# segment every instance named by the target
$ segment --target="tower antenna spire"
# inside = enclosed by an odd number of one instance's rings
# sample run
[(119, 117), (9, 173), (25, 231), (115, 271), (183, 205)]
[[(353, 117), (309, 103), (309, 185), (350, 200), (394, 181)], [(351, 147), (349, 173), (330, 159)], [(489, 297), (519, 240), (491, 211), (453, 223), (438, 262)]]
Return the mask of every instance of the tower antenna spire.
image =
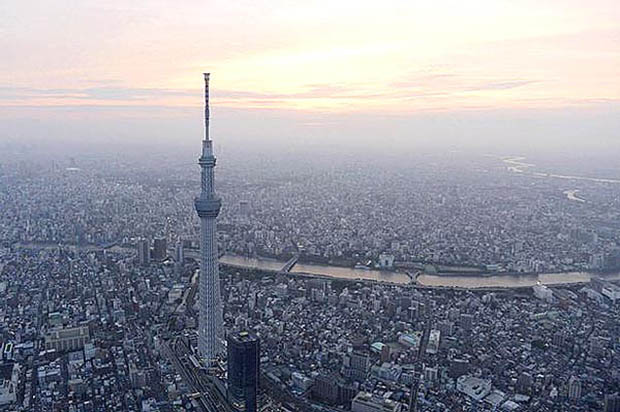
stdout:
[(210, 141), (209, 130), (210, 111), (209, 106), (209, 85), (210, 73), (207, 72), (203, 73), (204, 77), (205, 87), (205, 103), (204, 112), (205, 130), (204, 141)]

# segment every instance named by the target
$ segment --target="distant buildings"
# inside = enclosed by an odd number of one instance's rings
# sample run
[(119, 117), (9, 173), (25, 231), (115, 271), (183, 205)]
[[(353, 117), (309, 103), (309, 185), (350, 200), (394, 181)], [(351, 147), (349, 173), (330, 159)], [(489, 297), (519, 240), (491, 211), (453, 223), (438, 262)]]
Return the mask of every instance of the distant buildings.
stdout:
[(396, 402), (367, 392), (359, 392), (352, 401), (351, 412), (400, 412), (402, 409), (402, 404)]
[(604, 279), (598, 277), (594, 277), (591, 282), (591, 286), (594, 291), (600, 294), (611, 301), (612, 304), (615, 304), (617, 300), (620, 300), (620, 288), (619, 286)]
[(460, 327), (465, 330), (469, 331), (473, 328), (473, 324), (474, 316), (470, 314), (461, 314), (460, 317)]
[(608, 283), (601, 289), (601, 293), (608, 298), (615, 304), (617, 300), (620, 300), (620, 287), (614, 284)]
[(291, 376), (292, 383), (294, 388), (299, 392), (304, 393), (310, 389), (313, 383), (313, 380), (309, 378), (305, 375), (299, 372), (293, 372)]
[(620, 395), (617, 393), (613, 393), (615, 394), (610, 394), (605, 396), (604, 405), (604, 412), (620, 412)]
[(338, 394), (337, 377), (333, 375), (320, 374), (315, 380), (315, 382), (312, 388), (312, 394), (314, 398), (322, 402), (329, 404), (335, 404), (338, 400)]
[(259, 383), (259, 378), (260, 346), (259, 339), (254, 335), (248, 332), (237, 332), (229, 335), (227, 348), (228, 356), (228, 396), (230, 404), (236, 411), (245, 412), (256, 412), (258, 408), (257, 403), (257, 395)]
[(411, 347), (416, 348), (419, 346), (421, 338), (422, 335), (420, 331), (417, 331), (413, 333), (403, 333), (399, 335), (398, 339), (398, 343), (399, 343), (407, 347)]
[(244, 216), (248, 216), (250, 213), (250, 205), (248, 201), (247, 201), (244, 200), (239, 202), (239, 210), (240, 214)]
[(17, 397), (19, 373), (19, 365), (13, 362), (0, 363), (0, 406), (9, 404), (16, 401)]
[[(430, 409), (457, 410), (462, 404), (484, 410), (556, 410), (580, 412), (603, 409), (605, 394), (615, 393), (620, 361), (616, 356), (617, 310), (606, 296), (602, 305), (594, 304), (584, 285), (550, 286), (555, 301), (548, 305), (522, 289), (491, 293), (483, 290), (434, 289), (397, 285), (321, 280), (271, 273), (257, 273), (228, 267), (221, 274), (227, 329), (249, 328), (260, 337), (260, 370), (267, 378), (260, 389), (259, 404), (277, 411), (290, 402), (292, 410), (307, 411), (313, 407), (337, 410), (405, 411), (412, 397), (418, 411)], [(195, 253), (180, 267), (165, 262), (139, 267), (132, 250), (110, 250), (106, 257), (89, 251), (32, 251), (24, 249), (0, 270), (6, 299), (0, 299), (3, 327), (16, 333), (0, 347), (4, 363), (20, 363), (20, 389), (13, 410), (65, 410), (72, 401), (78, 410), (87, 410), (95, 398), (105, 410), (127, 410), (127, 404), (152, 410), (192, 409), (198, 389), (186, 375), (178, 372), (170, 350), (182, 359), (197, 346), (197, 313), (198, 305)], [(221, 385), (219, 392), (239, 410), (251, 408), (255, 384), (247, 384), (248, 362), (258, 366), (258, 352), (248, 359), (245, 348), (230, 342), (228, 385)], [(73, 336), (68, 331), (88, 323), (91, 337), (82, 350), (76, 349), (87, 337)], [(608, 410), (614, 410), (614, 396), (607, 395)], [(206, 368), (224, 379), (225, 370)], [(203, 372), (205, 364), (197, 359), (194, 367)], [(38, 353), (36, 365), (28, 364), (34, 353)], [(322, 302), (313, 298), (315, 292), (324, 294)], [(172, 340), (165, 340), (170, 330), (178, 336)], [(415, 306), (416, 317), (411, 317), (407, 309)], [(370, 397), (360, 395), (352, 406), (358, 392), (371, 393)], [(151, 335), (153, 328), (166, 333)], [(39, 346), (47, 338), (48, 349)], [(143, 356), (150, 350), (154, 356)], [(238, 340), (238, 333), (229, 337)]]
[(381, 349), (381, 362), (386, 362), (390, 360), (391, 354), (391, 350), (389, 345), (386, 345), (384, 344)]
[(143, 265), (148, 265), (150, 262), (150, 251), (149, 240), (147, 239), (140, 239), (137, 244), (137, 249), (139, 264), (145, 266)]
[(184, 245), (182, 241), (178, 241), (176, 245), (175, 254), (175, 259), (178, 264), (182, 264), (185, 262), (185, 258)]
[(438, 379), (438, 369), (435, 367), (426, 367), (423, 374), (424, 378), (424, 382), (431, 384), (437, 381)]
[[(523, 290), (490, 291), (433, 288), (359, 281), (315, 279), (226, 266), (221, 272), (222, 301), (225, 306), (227, 329), (250, 328), (260, 336), (261, 369), (269, 378), (260, 397), (281, 394), (297, 403), (295, 410), (309, 410), (317, 401), (347, 411), (358, 392), (372, 393), (368, 403), (360, 396), (355, 408), (406, 409), (412, 386), (420, 390), (418, 409), (555, 410), (582, 412), (598, 409), (616, 410), (620, 363), (617, 338), (618, 292), (605, 281), (584, 285), (548, 286), (553, 301), (546, 303)], [(203, 256), (181, 239), (198, 238), (214, 225), (199, 228), (197, 216), (190, 215), (189, 179), (177, 179), (178, 173), (155, 164), (156, 181), (130, 170), (112, 186), (102, 161), (102, 179), (75, 173), (67, 180), (58, 175), (11, 180), (1, 193), (0, 240), (0, 339), (12, 339), (3, 350), (4, 364), (15, 362), (21, 366), (18, 400), (11, 410), (90, 410), (94, 401), (101, 410), (157, 410), (192, 409), (196, 390), (166, 354), (170, 348), (183, 359), (186, 350), (168, 337), (189, 334), (187, 347), (197, 347), (196, 326), (218, 318), (217, 304), (215, 290), (197, 286), (196, 260), (201, 260), (200, 282), (214, 287), (213, 237), (207, 237)], [(394, 255), (394, 267), (422, 267), (430, 261), (442, 273), (450, 263), (495, 270), (490, 264), (498, 262), (502, 271), (586, 271), (590, 261), (600, 267), (618, 240), (618, 209), (602, 218), (597, 207), (558, 211), (559, 197), (550, 196), (556, 184), (512, 184), (498, 177), (491, 189), (487, 178), (458, 195), (442, 195), (441, 204), (433, 200), (445, 185), (393, 186), (394, 175), (387, 170), (382, 181), (358, 177), (315, 174), (297, 184), (287, 173), (265, 186), (258, 170), (240, 174), (221, 187), (230, 206), (247, 197), (250, 219), (237, 213), (246, 206), (224, 208), (218, 217), (217, 236), (219, 250), (245, 256), (300, 256), (351, 267), (358, 261), (367, 267), (390, 264), (388, 255)], [(456, 378), (465, 375), (492, 379), (495, 389), (479, 401), (473, 401), (464, 383), (455, 391)], [(45, 337), (49, 332), (88, 323), (91, 337), (82, 350), (75, 349), (86, 337)], [(618, 192), (591, 188), (595, 205), (616, 202)], [(152, 235), (168, 241), (168, 253), (184, 265), (153, 262), (167, 257), (163, 242), (154, 245)], [(600, 236), (591, 242), (572, 228), (593, 226)], [(208, 198), (199, 213), (213, 213)], [(440, 346), (434, 338), (429, 330), (440, 330)], [(117, 243), (103, 251), (96, 245)], [(97, 202), (105, 196), (106, 208)], [(412, 384), (423, 376), (423, 385)], [(211, 163), (209, 155), (200, 162)]]
[(429, 340), (426, 348), (426, 352), (430, 354), (435, 354), (438, 352), (439, 348), (440, 340), (440, 336), (441, 334), (439, 330), (434, 329), (430, 331)]
[(574, 376), (572, 376), (569, 381), (568, 387), (568, 391), (569, 399), (572, 400), (579, 400), (581, 397), (582, 388), (580, 380)]
[(365, 379), (368, 374), (369, 364), (369, 358), (367, 354), (358, 352), (353, 352), (353, 353), (346, 355), (344, 365), (343, 371), (345, 376), (350, 377), (351, 379), (360, 381)]
[(490, 380), (481, 379), (473, 376), (467, 375), (462, 375), (457, 380), (457, 390), (465, 394), (471, 398), (477, 401), (481, 400), (488, 395), (491, 391), (491, 384)]
[(152, 258), (157, 261), (164, 261), (167, 255), (167, 242), (165, 238), (155, 238), (153, 244), (153, 249)]
[(553, 294), (552, 292), (547, 286), (543, 285), (537, 285), (533, 286), (533, 292), (534, 294), (537, 298), (547, 302), (551, 302), (553, 299)]
[(392, 254), (383, 253), (379, 255), (379, 257), (378, 264), (379, 268), (385, 269), (389, 269), (393, 267), (395, 258)]
[(452, 378), (457, 378), (468, 373), (469, 369), (469, 361), (465, 359), (451, 359), (449, 363), (449, 376)]
[(78, 327), (60, 328), (55, 328), (48, 331), (45, 335), (45, 346), (46, 350), (53, 349), (59, 352), (68, 351), (75, 351), (83, 348), (90, 338), (90, 334), (88, 326), (76, 326)]

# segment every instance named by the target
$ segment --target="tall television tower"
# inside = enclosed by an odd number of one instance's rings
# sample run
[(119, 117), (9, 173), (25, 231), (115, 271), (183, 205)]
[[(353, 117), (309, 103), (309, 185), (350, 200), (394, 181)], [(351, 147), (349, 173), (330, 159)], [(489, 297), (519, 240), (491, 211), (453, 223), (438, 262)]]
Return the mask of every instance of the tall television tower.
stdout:
[(199, 339), (198, 348), (201, 356), (209, 363), (213, 362), (222, 349), (222, 308), (221, 303), (216, 230), (216, 219), (221, 207), (221, 199), (215, 194), (214, 183), (214, 170), (216, 159), (213, 154), (213, 144), (209, 136), (209, 73), (204, 73), (205, 87), (205, 134), (202, 144), (202, 152), (198, 162), (201, 168), (201, 191), (199, 196), (195, 198), (195, 208), (201, 221), (200, 240), (200, 272), (199, 297), (200, 303), (199, 326)]

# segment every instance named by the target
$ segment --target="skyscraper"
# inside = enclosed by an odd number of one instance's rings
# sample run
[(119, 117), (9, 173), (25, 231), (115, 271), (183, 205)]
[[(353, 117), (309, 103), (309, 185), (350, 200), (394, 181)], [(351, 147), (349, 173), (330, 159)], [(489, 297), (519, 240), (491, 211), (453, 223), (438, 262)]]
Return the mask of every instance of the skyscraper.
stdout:
[(604, 411), (607, 412), (620, 412), (620, 395), (617, 393), (613, 393), (615, 394), (611, 394), (605, 395), (604, 406)]
[(581, 393), (582, 389), (580, 380), (576, 377), (575, 376), (571, 376), (568, 387), (569, 391), (569, 399), (574, 400), (579, 400), (581, 397)]
[(140, 265), (148, 265), (150, 262), (150, 252), (149, 241), (146, 239), (141, 239), (138, 241), (137, 248), (139, 261)]
[(167, 250), (167, 242), (165, 238), (155, 238), (153, 244), (153, 259), (157, 261), (162, 261), (166, 258)]
[(228, 362), (228, 395), (229, 401), (234, 410), (246, 412), (253, 412), (257, 411), (257, 397), (259, 378), (260, 344), (258, 338), (254, 335), (247, 332), (238, 332), (229, 335), (227, 348)]
[(213, 154), (213, 143), (209, 138), (209, 73), (204, 73), (205, 87), (205, 134), (202, 143), (202, 152), (198, 162), (201, 168), (201, 193), (195, 200), (195, 208), (200, 219), (200, 281), (199, 290), (200, 294), (199, 339), (198, 347), (201, 355), (207, 362), (212, 362), (221, 351), (222, 313), (219, 276), (217, 241), (216, 234), (216, 224), (215, 220), (219, 213), (222, 201), (215, 195), (214, 180), (214, 170), (216, 159)]
[(185, 259), (185, 255), (183, 242), (182, 241), (178, 241), (176, 245), (175, 251), (176, 253), (175, 259), (177, 263), (182, 264), (184, 263)]
[(420, 380), (417, 376), (416, 376), (413, 377), (410, 393), (409, 406), (409, 412), (417, 412), (418, 396)]

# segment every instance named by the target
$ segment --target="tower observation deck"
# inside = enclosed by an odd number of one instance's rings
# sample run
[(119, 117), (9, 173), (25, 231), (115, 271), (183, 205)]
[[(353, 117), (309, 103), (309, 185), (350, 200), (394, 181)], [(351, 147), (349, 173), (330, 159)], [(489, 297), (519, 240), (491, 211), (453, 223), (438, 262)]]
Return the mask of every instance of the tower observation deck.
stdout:
[(222, 342), (222, 311), (219, 276), (218, 253), (216, 231), (216, 220), (221, 207), (221, 199), (215, 194), (214, 181), (214, 170), (216, 159), (213, 153), (213, 144), (209, 135), (209, 83), (210, 73), (204, 73), (205, 87), (205, 134), (202, 143), (202, 153), (198, 160), (201, 170), (201, 192), (195, 199), (195, 208), (200, 220), (200, 269), (199, 302), (200, 309), (199, 318), (199, 333), (198, 348), (201, 356), (209, 363), (215, 360), (223, 349)]

